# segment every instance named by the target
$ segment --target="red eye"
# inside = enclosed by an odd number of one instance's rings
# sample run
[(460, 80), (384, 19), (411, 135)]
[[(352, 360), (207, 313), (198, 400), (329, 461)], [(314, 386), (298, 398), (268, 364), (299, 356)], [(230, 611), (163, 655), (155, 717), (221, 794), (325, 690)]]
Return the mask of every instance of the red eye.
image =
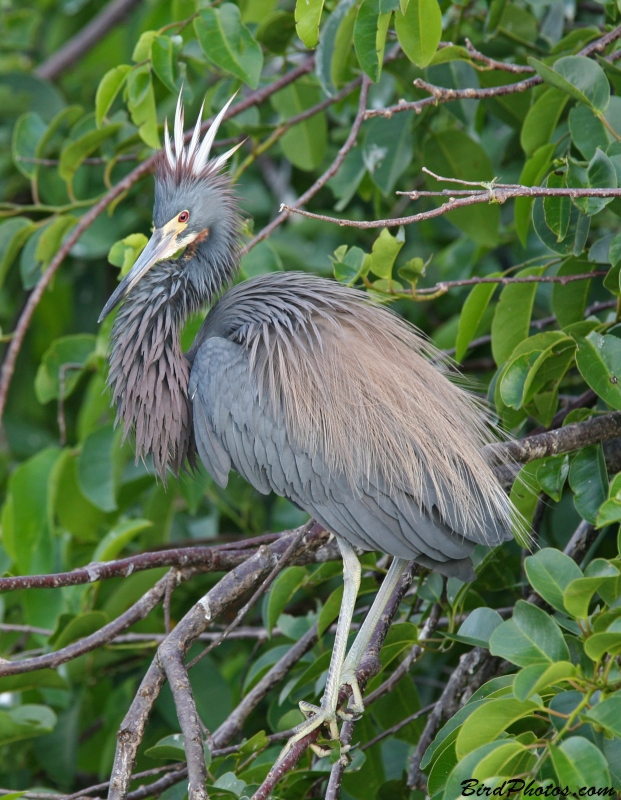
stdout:
[(188, 221), (189, 217), (189, 213), (186, 211), (182, 211), (179, 215), (177, 220), (181, 223), (185, 223)]

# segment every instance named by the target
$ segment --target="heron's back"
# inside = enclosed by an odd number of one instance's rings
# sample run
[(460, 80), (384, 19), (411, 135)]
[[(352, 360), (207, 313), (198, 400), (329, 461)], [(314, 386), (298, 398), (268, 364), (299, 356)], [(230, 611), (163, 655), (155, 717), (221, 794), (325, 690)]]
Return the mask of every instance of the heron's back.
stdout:
[(421, 561), (450, 574), (460, 574), (475, 543), (494, 545), (510, 537), (511, 505), (480, 450), (490, 437), (483, 408), (470, 394), (447, 378), (437, 353), (416, 331), (386, 309), (370, 303), (364, 293), (302, 273), (275, 273), (242, 283), (227, 292), (211, 311), (188, 356), (193, 362), (190, 392), (194, 404), (196, 444), (207, 468), (221, 481), (232, 465), (260, 490), (285, 495), (355, 545)]

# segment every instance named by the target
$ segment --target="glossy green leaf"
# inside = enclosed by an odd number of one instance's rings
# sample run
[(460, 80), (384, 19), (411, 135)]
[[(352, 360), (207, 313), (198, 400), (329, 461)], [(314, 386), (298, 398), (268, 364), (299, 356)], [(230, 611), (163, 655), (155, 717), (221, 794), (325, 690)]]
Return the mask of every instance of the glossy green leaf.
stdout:
[(43, 137), (47, 126), (37, 112), (29, 112), (19, 117), (14, 126), (12, 141), (12, 153), (15, 166), (26, 178), (32, 178), (36, 171), (34, 160), (37, 153), (39, 142)]
[(503, 621), (502, 617), (494, 609), (483, 607), (472, 610), (458, 630), (456, 637), (460, 641), (476, 646), (488, 647), (491, 634)]
[(590, 107), (580, 104), (571, 109), (569, 116), (569, 126), (572, 140), (578, 149), (587, 160), (593, 158), (598, 147), (605, 150), (609, 143), (609, 138), (603, 121), (591, 111)]
[[(287, 11), (276, 11), (263, 20), (254, 34), (257, 41), (263, 45), (267, 50), (277, 54), (282, 55), (286, 52), (290, 42), (295, 33), (295, 22), (294, 15)], [(317, 68), (320, 66), (317, 61)]]
[(405, 235), (402, 227), (394, 237), (387, 228), (384, 228), (373, 244), (372, 248), (370, 269), (377, 277), (387, 280), (391, 279), (394, 263), (405, 241)]
[[(326, 155), (327, 145), (327, 124), (325, 115), (321, 113), (315, 115), (293, 127), (283, 136), (280, 142), (284, 154), (292, 164), (302, 170), (309, 171), (316, 169), (321, 163)], [(271, 100), (272, 104), (279, 114), (283, 122), (292, 117), (318, 104), (321, 100), (320, 91), (316, 85), (310, 82), (298, 81), (274, 95)]]
[[(457, 362), (461, 362), (465, 355), (471, 342), (475, 336), (484, 314), (497, 287), (496, 283), (480, 283), (471, 290), (463, 306), (459, 320), (458, 335), (457, 333), (455, 358)], [(496, 277), (501, 273), (492, 273), (487, 277)]]
[[(563, 328), (583, 319), (591, 286), (591, 280), (577, 280), (566, 284), (554, 283), (552, 291), (552, 299), (553, 309), (559, 325)], [(594, 265), (585, 260), (572, 258), (567, 260), (562, 264), (557, 273), (561, 277), (571, 275), (587, 274), (593, 270)]]
[(319, 27), (324, 4), (324, 0), (296, 0), (295, 13), (296, 30), (301, 40), (307, 48), (314, 48), (318, 44), (319, 36)]
[(536, 477), (539, 464), (536, 460), (521, 467), (512, 485), (510, 495), (511, 503), (518, 513), (518, 518), (512, 521), (512, 532), (517, 541), (524, 547), (528, 547), (530, 530), (539, 499), (539, 488)]
[[(521, 146), (528, 157), (532, 157), (549, 142), (558, 124), (561, 115), (568, 100), (567, 94), (551, 87), (539, 96), (530, 109), (524, 121), (520, 135)], [(554, 149), (550, 148), (550, 155)]]
[(534, 200), (532, 208), (532, 220), (535, 231), (540, 240), (552, 251), (564, 256), (574, 255), (578, 256), (583, 252), (586, 242), (590, 227), (590, 216), (583, 214), (573, 202), (566, 236), (560, 243), (555, 235), (548, 227), (545, 221), (543, 198), (539, 197)]
[(116, 492), (117, 479), (114, 452), (118, 438), (111, 425), (98, 429), (88, 437), (84, 443), (78, 464), (78, 478), (80, 487), (84, 495), (98, 508), (107, 513), (117, 509)]
[(341, 585), (334, 589), (325, 602), (320, 612), (317, 623), (318, 625), (318, 635), (321, 636), (337, 618), (339, 614), (342, 602), (343, 594), (343, 586)]
[(375, 82), (379, 81), (381, 74), (387, 30), (391, 16), (391, 12), (381, 14), (380, 0), (362, 0), (355, 21), (353, 37), (356, 54), (361, 67), (371, 80)]
[(544, 459), (538, 468), (536, 478), (541, 489), (550, 497), (558, 503), (561, 498), (564, 485), (569, 472), (569, 457), (565, 454)]
[(90, 363), (96, 347), (96, 336), (89, 334), (75, 334), (70, 336), (60, 338), (53, 342), (44, 355), (36, 375), (35, 384), (35, 389), (39, 403), (46, 403), (59, 397), (61, 376), (64, 384), (63, 397), (68, 397), (76, 387), (83, 373), (84, 369)]
[(218, 8), (202, 8), (194, 22), (196, 32), (204, 52), (213, 63), (247, 83), (253, 89), (257, 88), (263, 64), (263, 56), (260, 46), (253, 38), (249, 30), (241, 21), (240, 12), (237, 6), (231, 3), (225, 3)]
[(580, 102), (584, 103), (597, 112), (603, 112), (607, 109), (610, 99), (610, 86), (605, 74), (601, 67), (593, 60), (583, 56), (569, 56), (557, 60), (552, 69), (534, 58), (528, 58), (529, 62), (545, 82), (563, 91)]
[[(497, 305), (492, 324), (492, 353), (495, 361), (499, 365), (506, 361), (520, 342), (527, 338), (529, 331), (533, 305), (537, 288), (537, 283), (512, 283), (503, 288)], [(516, 277), (525, 277), (531, 275), (542, 275), (542, 267), (529, 267), (516, 273)]]
[(74, 176), (84, 160), (100, 147), (104, 142), (115, 136), (122, 126), (117, 123), (101, 128), (90, 131), (81, 136), (75, 141), (69, 143), (62, 151), (58, 170), (61, 178), (70, 184), (73, 180)]
[(550, 757), (559, 781), (562, 785), (567, 786), (571, 792), (579, 792), (584, 787), (596, 789), (610, 786), (610, 777), (605, 757), (597, 747), (587, 739), (581, 736), (573, 736), (564, 740), (557, 746), (550, 746)]
[(175, 80), (175, 74), (176, 60), (180, 45), (173, 41), (173, 37), (163, 36), (158, 36), (152, 41), (151, 52), (151, 58), (153, 70), (164, 86), (175, 94), (178, 90)]
[(529, 581), (537, 593), (548, 603), (558, 610), (564, 612), (565, 608), (564, 601), (564, 593), (567, 587), (572, 581), (583, 577), (583, 573), (573, 559), (560, 551), (553, 548), (544, 548), (533, 555), (526, 558), (524, 566)]
[(598, 510), (605, 500), (608, 492), (608, 481), (602, 445), (591, 445), (580, 450), (574, 457), (571, 464), (569, 476), (569, 483), (575, 494), (574, 501), (578, 513), (587, 521), (595, 523)]
[(36, 226), (28, 219), (24, 217), (13, 217), (3, 222), (0, 226), (0, 288), (2, 287), (6, 278), (8, 272), (20, 251), (30, 235), (36, 230)]
[(521, 667), (526, 667), (536, 664), (550, 664), (557, 661), (569, 661), (569, 652), (560, 629), (557, 624), (546, 612), (520, 599), (515, 606), (513, 618), (502, 623), (492, 634), (490, 640), (490, 652), (494, 655), (500, 656)]
[[(571, 212), (571, 201), (570, 197), (554, 196), (544, 197), (544, 213), (546, 224), (557, 237), (557, 241), (561, 241), (566, 237), (569, 225)], [(564, 173), (558, 174), (554, 172), (547, 177), (546, 186), (551, 189), (566, 187), (565, 177)]]
[(62, 628), (59, 633), (50, 638), (50, 643), (54, 650), (59, 650), (80, 639), (87, 637), (107, 624), (109, 620), (107, 614), (101, 611), (88, 611), (77, 615), (70, 620), (67, 625)]
[(115, 559), (127, 545), (140, 533), (153, 525), (151, 521), (143, 519), (132, 519), (115, 527), (107, 533), (98, 545), (93, 554), (92, 559), (95, 562), (103, 562)]
[(266, 627), (269, 632), (273, 629), (279, 617), (295, 593), (300, 588), (304, 585), (307, 575), (307, 571), (302, 567), (289, 567), (282, 571), (274, 581), (270, 589), (268, 596), (265, 614), (266, 618)]
[(542, 664), (525, 667), (517, 673), (514, 683), (514, 694), (519, 700), (524, 701), (530, 697), (555, 684), (566, 681), (576, 676), (577, 670), (575, 666), (567, 661), (560, 661), (549, 665)]
[(397, 181), (410, 165), (413, 154), (413, 139), (411, 130), (412, 124), (411, 114), (404, 113), (395, 115), (387, 120), (381, 117), (371, 120), (366, 128), (366, 133), (362, 150), (362, 158), (367, 171), (373, 182), (382, 192), (387, 197), (392, 196)]
[(456, 740), (456, 751), (458, 758), (462, 758), (483, 745), (492, 741), (512, 724), (523, 717), (530, 715), (540, 707), (532, 701), (522, 701), (510, 698), (491, 699), (475, 710), (464, 722)]
[(442, 13), (437, 0), (408, 0), (405, 11), (397, 11), (395, 15), (395, 27), (399, 44), (409, 59), (417, 66), (421, 68), (426, 67), (431, 61), (436, 52), (442, 33)]
[(127, 84), (127, 94), (128, 106), (133, 123), (137, 126), (140, 137), (147, 145), (153, 148), (159, 148), (160, 144), (157, 120), (155, 97), (151, 72), (148, 65), (136, 68), (129, 74)]
[(165, 737), (161, 739), (154, 745), (145, 751), (145, 755), (154, 759), (160, 759), (176, 761), (186, 761), (184, 742), (184, 736), (180, 733), (176, 733)]
[(131, 268), (146, 245), (148, 241), (147, 237), (141, 233), (131, 234), (116, 242), (110, 249), (108, 255), (108, 261), (114, 265), (120, 267), (119, 279), (127, 275)]
[(0, 744), (5, 745), (11, 742), (37, 737), (50, 732), (54, 729), (57, 719), (53, 710), (47, 706), (30, 704), (24, 704), (16, 707), (8, 711), (0, 709)]
[[(534, 186), (539, 185), (549, 168), (551, 158), (555, 148), (555, 144), (545, 144), (539, 147), (525, 163), (518, 183), (525, 186)], [(526, 197), (519, 197), (515, 199), (514, 214), (516, 231), (523, 246), (525, 247), (531, 219), (531, 209), (533, 202), (532, 198)]]
[[(345, 59), (349, 54), (353, 40), (353, 29), (356, 13), (356, 0), (340, 0), (332, 12), (322, 31), (315, 57), (316, 73), (322, 89), (327, 96), (332, 96), (336, 93)], [(349, 43), (349, 47), (345, 48), (345, 43)]]
[[(569, 188), (617, 188), (617, 178), (616, 171), (610, 159), (601, 149), (597, 148), (594, 155), (585, 171), (577, 168), (570, 162), (567, 178)], [(590, 216), (597, 214), (608, 204), (612, 202), (612, 198), (589, 197), (591, 198), (572, 198), (572, 202), (584, 213)]]
[(109, 70), (101, 80), (98, 86), (95, 99), (95, 106), (97, 126), (101, 127), (102, 124), (120, 90), (123, 88), (128, 75), (132, 68), (128, 65), (120, 65)]
[(614, 336), (608, 335), (602, 335), (594, 331), (585, 337), (575, 336), (577, 345), (576, 362), (579, 370), (588, 385), (609, 405), (617, 410), (621, 409), (621, 386), (619, 382), (621, 375), (621, 340)]
[(582, 715), (586, 719), (604, 727), (612, 734), (621, 738), (621, 693), (617, 692), (599, 702)]

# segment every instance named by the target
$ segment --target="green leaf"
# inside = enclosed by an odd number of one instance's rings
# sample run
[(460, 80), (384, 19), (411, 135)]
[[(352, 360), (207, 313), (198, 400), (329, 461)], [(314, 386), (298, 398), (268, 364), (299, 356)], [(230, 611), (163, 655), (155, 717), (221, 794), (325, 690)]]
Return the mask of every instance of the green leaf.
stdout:
[(61, 368), (65, 365), (80, 365), (76, 368), (64, 369), (64, 397), (68, 397), (76, 387), (86, 367), (90, 364), (96, 345), (96, 337), (91, 334), (75, 334), (55, 340), (44, 354), (35, 379), (35, 391), (39, 402), (43, 404), (59, 397), (60, 387)]
[(52, 709), (42, 705), (26, 704), (15, 707), (9, 711), (0, 710), (0, 745), (5, 745), (11, 742), (37, 737), (50, 732), (54, 729), (57, 719)]
[(475, 646), (489, 647), (489, 637), (493, 632), (503, 621), (502, 617), (494, 609), (483, 607), (472, 610), (460, 627), (455, 638), (468, 644)]
[(543, 198), (539, 197), (534, 200), (532, 208), (532, 218), (535, 231), (540, 240), (552, 251), (564, 256), (573, 255), (577, 256), (581, 254), (584, 248), (589, 231), (590, 223), (590, 216), (583, 214), (573, 202), (567, 234), (562, 242), (558, 242), (557, 236), (549, 229), (545, 221)]
[[(524, 121), (520, 134), (520, 144), (528, 157), (532, 157), (549, 142), (555, 130), (568, 99), (567, 94), (551, 87), (543, 92), (532, 105)], [(546, 162), (555, 150), (551, 145)]]
[[(466, 353), (471, 342), (475, 336), (484, 314), (497, 287), (495, 283), (483, 283), (473, 287), (463, 306), (459, 321), (455, 358), (457, 362), (461, 362)], [(486, 277), (496, 277), (502, 273), (491, 273)]]
[(110, 109), (116, 97), (126, 81), (128, 74), (132, 68), (128, 65), (120, 65), (113, 68), (106, 73), (100, 82), (97, 89), (95, 100), (95, 107), (97, 127), (101, 127), (103, 121)]
[(539, 465), (537, 460), (523, 466), (516, 477), (511, 488), (510, 497), (511, 503), (520, 516), (512, 522), (513, 534), (517, 541), (524, 546), (528, 546), (528, 537), (524, 535), (529, 532), (533, 521), (539, 498), (539, 488), (536, 478), (537, 470)]
[[(570, 160), (567, 179), (568, 187), (573, 188), (617, 188), (617, 179), (616, 170), (607, 155), (598, 148), (585, 171), (579, 169)], [(572, 198), (571, 202), (575, 204), (582, 212), (590, 216), (599, 213), (608, 203), (612, 202), (613, 198), (587, 197), (589, 198)]]
[(575, 455), (571, 464), (569, 476), (569, 483), (575, 494), (574, 503), (577, 511), (584, 519), (594, 524), (596, 520), (598, 510), (605, 500), (608, 492), (608, 483), (606, 467), (601, 444), (585, 447)]
[(52, 217), (30, 237), (21, 253), (20, 262), (20, 273), (23, 285), (25, 289), (33, 288), (40, 278), (42, 273), (57, 252), (68, 230), (75, 224), (76, 220), (72, 215), (57, 217)]
[(604, 727), (612, 734), (621, 738), (621, 693), (618, 692), (602, 700), (582, 715), (586, 719)]
[(180, 733), (176, 733), (165, 737), (159, 740), (156, 744), (145, 751), (145, 755), (154, 759), (161, 759), (177, 761), (185, 761), (186, 759), (184, 744), (184, 736)]
[(395, 14), (395, 27), (399, 43), (405, 54), (414, 64), (420, 68), (426, 67), (431, 61), (436, 52), (442, 33), (442, 13), (437, 0), (408, 0), (407, 6), (404, 12), (398, 10)]
[(127, 101), (133, 124), (137, 126), (140, 137), (148, 146), (156, 149), (160, 146), (154, 90), (151, 72), (147, 64), (132, 70), (128, 77), (127, 86)]
[(370, 257), (362, 250), (355, 246), (348, 249), (346, 244), (336, 249), (334, 257), (330, 257), (333, 264), (335, 278), (339, 281), (348, 285), (353, 285), (360, 277), (368, 272), (367, 260), (370, 265)]
[[(280, 141), (283, 152), (289, 161), (298, 168), (307, 171), (311, 171), (317, 168), (324, 159), (327, 148), (327, 124), (325, 114), (319, 113), (296, 125), (286, 132)], [(307, 81), (299, 80), (272, 96), (271, 101), (273, 106), (284, 121), (318, 104), (321, 100), (319, 88), (314, 84)]]
[(373, 182), (382, 192), (385, 197), (391, 196), (398, 180), (407, 169), (411, 162), (413, 154), (412, 119), (408, 112), (395, 115), (387, 120), (381, 117), (371, 120), (367, 127), (362, 152), (363, 161)]
[(456, 752), (459, 759), (464, 758), (467, 754), (488, 743), (495, 739), (512, 724), (518, 720), (530, 715), (540, 707), (533, 701), (522, 701), (511, 698), (491, 699), (475, 710), (464, 722), (456, 740)]
[(49, 643), (52, 645), (54, 650), (59, 650), (80, 639), (87, 637), (101, 628), (109, 622), (108, 615), (101, 611), (97, 610), (81, 613), (74, 617), (56, 634), (50, 638)]
[[(587, 620), (589, 607), (594, 594), (610, 578), (615, 578), (619, 577), (619, 571), (608, 562), (596, 558), (596, 561), (591, 563), (587, 569), (587, 575), (574, 580), (566, 587), (564, 595), (564, 602), (567, 612), (574, 617)], [(597, 571), (598, 561), (603, 561), (604, 569)]]
[[(562, 241), (567, 234), (570, 220), (571, 208), (571, 199), (568, 197), (549, 196), (544, 198), (544, 214), (546, 223), (550, 229), (557, 237), (557, 241)], [(554, 172), (547, 177), (546, 186), (551, 189), (562, 188), (566, 186), (564, 173), (558, 174)]]
[(380, 236), (373, 242), (370, 269), (375, 275), (381, 279), (387, 280), (391, 279), (394, 263), (405, 241), (404, 232), (402, 228), (398, 232), (397, 236), (393, 236), (386, 227), (381, 232)]
[[(581, 280), (570, 282), (564, 285), (560, 283), (554, 283), (552, 291), (552, 303), (554, 313), (561, 328), (583, 320), (587, 301), (591, 287), (591, 280)], [(570, 258), (564, 262), (556, 274), (561, 277), (570, 275), (587, 274), (593, 270), (594, 265), (587, 261), (574, 258)]]
[(551, 760), (560, 784), (568, 787), (570, 792), (579, 792), (583, 787), (604, 788), (610, 785), (610, 777), (606, 760), (603, 754), (593, 743), (581, 736), (573, 736), (564, 740), (558, 746), (550, 745), (550, 752)]
[[(537, 149), (524, 165), (520, 176), (519, 183), (524, 186), (534, 186), (539, 185), (549, 168), (551, 158), (555, 148), (555, 144), (545, 144)], [(516, 233), (524, 247), (526, 243), (531, 217), (532, 198), (526, 197), (519, 197), (515, 199), (514, 213)]]
[(514, 694), (519, 700), (523, 701), (555, 684), (565, 681), (576, 676), (577, 672), (576, 667), (568, 661), (561, 661), (548, 665), (543, 664), (526, 667), (517, 673), (514, 683)]
[(158, 36), (152, 41), (151, 52), (151, 58), (153, 70), (163, 85), (173, 93), (177, 93), (178, 90), (175, 81), (175, 72), (176, 60), (179, 49), (171, 37), (165, 36)]
[(0, 226), (0, 288), (3, 286), (8, 272), (19, 252), (30, 235), (36, 230), (36, 226), (28, 219), (24, 217), (13, 217), (3, 222)]
[(569, 652), (559, 626), (546, 612), (527, 602), (520, 600), (516, 604), (513, 618), (502, 623), (492, 634), (490, 641), (490, 653), (505, 658), (518, 666), (525, 667), (537, 664), (550, 664), (560, 660), (570, 661)]
[(95, 431), (85, 440), (78, 464), (78, 478), (80, 487), (84, 495), (98, 508), (106, 512), (117, 510), (116, 495), (116, 469), (114, 461), (114, 451), (118, 437), (111, 426), (106, 426)]
[(148, 241), (147, 237), (141, 233), (131, 234), (116, 242), (110, 249), (108, 255), (108, 260), (111, 264), (120, 267), (119, 279), (127, 275), (131, 268), (146, 245)]
[[(494, 173), (489, 157), (482, 146), (470, 138), (464, 131), (454, 129), (431, 134), (425, 142), (424, 151), (424, 162), (427, 168), (438, 175), (472, 181), (487, 181), (493, 179)], [(500, 207), (496, 204), (479, 204), (449, 212), (446, 217), (476, 242), (487, 247), (494, 247), (497, 243), (500, 218)], [(426, 176), (427, 189), (435, 191), (445, 189), (447, 184), (438, 182), (430, 176)]]
[(305, 583), (307, 576), (307, 572), (305, 568), (296, 566), (287, 568), (280, 573), (271, 586), (267, 599), (265, 617), (266, 615), (265, 624), (267, 629), (270, 634), (276, 623), (276, 622), (293, 596)]
[[(509, 358), (518, 344), (528, 337), (533, 306), (538, 283), (510, 284), (504, 287), (501, 293), (492, 323), (492, 353), (497, 365), (501, 365)], [(532, 275), (541, 275), (544, 267), (530, 267), (516, 273), (516, 277), (524, 277)]]
[(195, 30), (204, 52), (212, 62), (226, 71), (231, 73), (246, 83), (253, 89), (257, 89), (263, 65), (263, 56), (260, 45), (255, 41), (248, 29), (241, 21), (239, 8), (231, 3), (225, 3), (219, 8), (204, 8), (199, 11), (200, 16), (194, 21)]
[(569, 125), (572, 141), (585, 158), (589, 160), (594, 156), (597, 148), (606, 149), (609, 144), (609, 138), (603, 120), (597, 116), (585, 104), (580, 104), (571, 109), (569, 116)]
[(342, 602), (343, 594), (343, 586), (341, 585), (332, 591), (322, 608), (318, 618), (318, 636), (322, 636), (323, 634), (336, 619), (339, 614)]
[(12, 145), (13, 160), (18, 170), (27, 178), (32, 178), (36, 172), (36, 165), (32, 161), (36, 156), (39, 143), (43, 137), (47, 127), (39, 115), (34, 112), (29, 112), (18, 117), (13, 130)]
[(335, 96), (343, 70), (345, 61), (350, 52), (353, 39), (353, 29), (355, 21), (357, 0), (341, 0), (332, 12), (322, 31), (315, 55), (316, 73), (322, 89), (327, 96)]
[(356, 54), (361, 67), (372, 81), (378, 82), (381, 74), (387, 30), (391, 16), (391, 12), (381, 14), (380, 0), (362, 0), (355, 21), (353, 37)]
[(544, 548), (532, 556), (527, 557), (524, 564), (527, 577), (536, 592), (548, 603), (561, 612), (565, 612), (564, 595), (567, 586), (573, 581), (584, 576), (576, 563), (568, 556), (560, 551), (553, 548)]
[(56, 448), (46, 448), (18, 466), (9, 478), (9, 498), (7, 502), (11, 511), (10, 525), (3, 516), (3, 546), (17, 564), (21, 574), (29, 574), (32, 563), (36, 563), (42, 573), (51, 568), (50, 536), (53, 530), (53, 476), (59, 453)]
[(154, 39), (158, 36), (158, 32), (154, 30), (147, 30), (141, 34), (134, 48), (132, 55), (132, 59), (135, 63), (149, 60), (151, 56), (151, 50)]
[(557, 502), (560, 502), (564, 485), (569, 472), (569, 459), (566, 453), (543, 460), (537, 470), (536, 478), (541, 489), (550, 497)]
[(301, 40), (307, 48), (315, 48), (319, 40), (319, 27), (324, 4), (324, 0), (296, 0), (295, 13), (296, 30)]
[(527, 60), (545, 82), (565, 92), (578, 101), (584, 103), (594, 111), (603, 113), (607, 109), (610, 99), (610, 85), (602, 68), (593, 60), (584, 56), (569, 56), (560, 59), (556, 62), (553, 69), (532, 57)]
[(102, 128), (90, 131), (84, 134), (75, 141), (69, 142), (61, 153), (58, 171), (61, 178), (71, 185), (75, 174), (85, 159), (102, 145), (106, 141), (117, 134), (121, 127), (121, 123), (115, 123)]
[[(294, 15), (287, 11), (275, 11), (263, 20), (255, 32), (255, 38), (259, 42), (268, 50), (279, 55), (285, 54), (292, 38), (295, 33), (295, 22)], [(319, 68), (319, 64), (316, 58), (317, 69)]]
[(91, 559), (94, 562), (103, 562), (115, 559), (127, 545), (141, 532), (154, 525), (152, 521), (144, 519), (132, 519), (117, 526), (108, 532), (100, 542), (94, 552)]
[(621, 375), (621, 340), (611, 335), (602, 335), (593, 330), (587, 337), (575, 336), (577, 346), (576, 361), (578, 369), (589, 386), (609, 405), (617, 410), (621, 410), (621, 386), (619, 382)]

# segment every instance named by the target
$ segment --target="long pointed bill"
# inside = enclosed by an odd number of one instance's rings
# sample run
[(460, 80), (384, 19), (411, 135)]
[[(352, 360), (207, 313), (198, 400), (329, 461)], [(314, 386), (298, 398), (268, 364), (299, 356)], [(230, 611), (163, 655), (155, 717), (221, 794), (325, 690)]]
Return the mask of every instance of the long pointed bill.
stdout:
[(151, 238), (134, 265), (113, 293), (102, 310), (98, 321), (100, 324), (151, 268), (159, 261), (171, 255), (178, 249), (177, 238), (177, 230), (163, 228), (154, 230)]

